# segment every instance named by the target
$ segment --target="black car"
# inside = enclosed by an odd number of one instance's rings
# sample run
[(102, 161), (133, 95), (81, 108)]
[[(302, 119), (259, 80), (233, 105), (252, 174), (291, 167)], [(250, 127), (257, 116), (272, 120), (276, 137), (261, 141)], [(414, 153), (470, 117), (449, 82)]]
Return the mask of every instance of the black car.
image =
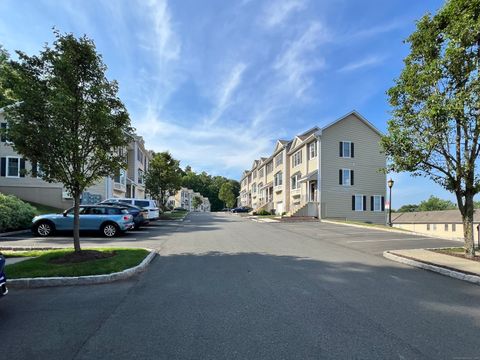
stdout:
[(133, 218), (135, 225), (134, 229), (138, 230), (141, 226), (146, 225), (149, 223), (148, 216), (148, 210), (142, 208), (137, 206), (128, 204), (112, 202), (102, 202), (101, 205), (106, 205), (121, 206), (121, 207), (126, 209), (133, 217)]
[(248, 207), (242, 206), (243, 207), (238, 207), (231, 210), (232, 213), (247, 213), (251, 211), (252, 209)]

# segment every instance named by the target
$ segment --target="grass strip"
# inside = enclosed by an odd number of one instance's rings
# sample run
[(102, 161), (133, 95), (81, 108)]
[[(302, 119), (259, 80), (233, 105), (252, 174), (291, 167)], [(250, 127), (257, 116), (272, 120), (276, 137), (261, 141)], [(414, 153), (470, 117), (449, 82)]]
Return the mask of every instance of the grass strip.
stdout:
[(90, 249), (88, 250), (96, 250), (104, 252), (111, 252), (115, 251), (116, 255), (108, 258), (87, 261), (79, 263), (57, 264), (53, 264), (49, 262), (52, 259), (64, 256), (74, 251), (72, 249), (50, 250), (40, 251), (37, 257), (13, 264), (7, 265), (5, 269), (7, 277), (11, 279), (24, 278), (51, 277), (61, 277), (80, 276), (108, 274), (121, 271), (138, 265), (150, 252), (144, 249), (112, 248), (102, 248)]

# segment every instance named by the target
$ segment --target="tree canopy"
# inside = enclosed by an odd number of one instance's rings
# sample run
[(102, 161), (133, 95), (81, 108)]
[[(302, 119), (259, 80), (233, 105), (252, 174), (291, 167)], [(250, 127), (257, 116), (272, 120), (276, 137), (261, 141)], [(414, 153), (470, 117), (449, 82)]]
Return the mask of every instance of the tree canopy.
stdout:
[(180, 168), (180, 162), (172, 157), (172, 155), (168, 152), (155, 153), (150, 161), (148, 170), (145, 174), (145, 186), (147, 193), (165, 207), (169, 195), (175, 194), (180, 189), (183, 171)]
[(411, 52), (404, 60), (405, 66), (394, 86), (388, 92), (393, 115), (388, 124), (388, 135), (382, 139), (382, 145), (390, 161), (388, 171), (407, 171), (417, 176), (426, 176), (456, 195), (457, 204), (463, 218), (466, 255), (470, 257), (474, 256), (473, 235), (473, 196), (480, 191), (480, 180), (476, 165), (480, 149), (480, 75), (479, 71), (480, 55), (480, 0), (449, 0), (434, 17), (428, 14), (418, 21), (415, 32), (408, 37), (407, 41), (410, 45)]
[(218, 198), (224, 202), (227, 207), (232, 208), (234, 205), (236, 201), (236, 196), (235, 196), (233, 184), (228, 181), (223, 183), (219, 191)]
[(5, 110), (8, 127), (7, 134), (17, 152), (41, 168), (42, 178), (49, 182), (61, 182), (74, 198), (74, 245), (76, 251), (80, 251), (79, 228), (79, 211), (80, 197), (83, 191), (103, 177), (111, 176), (125, 166), (125, 156), (120, 150), (127, 146), (131, 138), (132, 130), (128, 113), (118, 96), (118, 83), (107, 79), (105, 74), (107, 69), (92, 40), (86, 37), (77, 38), (70, 34), (63, 35), (55, 30), (55, 40), (52, 46), (45, 46), (39, 55), (30, 56), (17, 50), (19, 61), (10, 61), (2, 69), (0, 82), (16, 103)]

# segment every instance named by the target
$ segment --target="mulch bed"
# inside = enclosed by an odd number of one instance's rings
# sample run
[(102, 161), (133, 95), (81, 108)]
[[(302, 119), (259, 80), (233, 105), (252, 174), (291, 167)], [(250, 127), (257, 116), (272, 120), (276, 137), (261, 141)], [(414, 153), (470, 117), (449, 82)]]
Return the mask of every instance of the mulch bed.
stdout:
[(79, 252), (73, 252), (63, 256), (49, 260), (49, 263), (56, 264), (79, 263), (83, 262), (108, 258), (112, 257), (117, 255), (115, 251), (111, 252), (105, 252), (93, 250), (83, 250)]

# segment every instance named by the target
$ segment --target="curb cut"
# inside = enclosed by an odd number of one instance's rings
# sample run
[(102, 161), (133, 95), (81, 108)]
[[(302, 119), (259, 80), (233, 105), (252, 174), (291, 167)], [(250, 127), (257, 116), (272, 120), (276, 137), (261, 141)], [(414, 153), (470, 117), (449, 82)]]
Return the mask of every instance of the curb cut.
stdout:
[(0, 237), (6, 237), (14, 235), (26, 233), (31, 232), (31, 230), (30, 229), (26, 229), (24, 230), (20, 230), (8, 232), (2, 233), (0, 233)]
[(416, 260), (411, 259), (392, 253), (389, 251), (384, 251), (383, 256), (388, 259), (394, 261), (415, 267), (434, 272), (457, 279), (480, 285), (480, 276), (473, 275), (464, 273), (459, 271), (452, 270), (442, 267), (426, 263)]
[(28, 288), (51, 287), (60, 286), (83, 285), (88, 285), (108, 283), (129, 278), (139, 273), (144, 271), (149, 264), (157, 254), (155, 250), (147, 249), (150, 252), (140, 264), (134, 267), (119, 272), (108, 274), (71, 277), (54, 277), (32, 278), (26, 278), (7, 280), (7, 286), (14, 288)]

